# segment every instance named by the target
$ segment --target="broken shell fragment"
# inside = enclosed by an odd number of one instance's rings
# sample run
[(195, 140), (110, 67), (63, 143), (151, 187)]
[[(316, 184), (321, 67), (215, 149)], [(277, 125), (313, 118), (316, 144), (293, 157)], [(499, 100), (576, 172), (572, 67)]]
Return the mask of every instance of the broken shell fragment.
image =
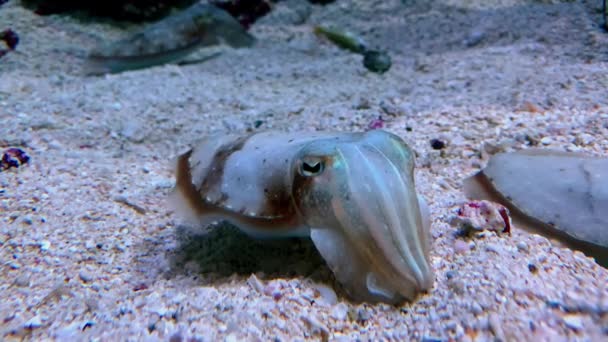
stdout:
[(485, 230), (494, 231), (499, 234), (506, 233), (510, 233), (511, 227), (511, 220), (508, 209), (502, 205), (491, 201), (481, 200), (483, 201), (473, 201), (463, 204), (458, 210), (457, 215), (452, 218), (451, 223), (460, 227), (466, 235), (476, 232), (480, 232)]
[(28, 163), (30, 161), (30, 157), (22, 150), (18, 148), (9, 148), (4, 151), (1, 156), (0, 161), (0, 171), (5, 170), (12, 168), (17, 168), (23, 165)]
[(362, 133), (295, 133), (263, 132), (246, 136), (223, 136), (208, 137), (199, 145), (179, 158), (177, 166), (177, 209), (187, 208), (202, 226), (218, 220), (229, 221), (253, 237), (262, 238), (297, 236), (309, 236), (339, 281), (354, 299), (361, 301), (398, 303), (406, 299), (413, 300), (417, 294), (430, 289), (434, 280), (429, 258), (430, 238), (428, 212), (423, 200), (416, 194), (414, 182), (414, 153), (401, 138), (380, 129)]
[(517, 225), (557, 240), (572, 248), (580, 250), (590, 256), (595, 257), (597, 262), (604, 266), (608, 265), (608, 158), (593, 157), (581, 154), (539, 149), (533, 149), (510, 153), (502, 153), (492, 156), (485, 169), (465, 181), (465, 192), (470, 199), (489, 199), (503, 204), (510, 210), (514, 220)]

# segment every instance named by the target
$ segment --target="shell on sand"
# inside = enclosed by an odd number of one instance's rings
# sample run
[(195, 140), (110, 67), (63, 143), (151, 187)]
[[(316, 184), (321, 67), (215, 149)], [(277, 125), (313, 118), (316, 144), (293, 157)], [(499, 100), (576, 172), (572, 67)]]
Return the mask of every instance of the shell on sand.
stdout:
[(514, 215), (516, 223), (532, 230), (559, 240), (571, 247), (578, 249), (591, 256), (595, 257), (598, 263), (605, 265), (608, 259), (608, 159), (589, 156), (577, 153), (570, 153), (550, 150), (533, 149), (510, 153), (502, 153), (492, 156), (486, 167), (478, 173), (465, 181), (465, 191), (468, 197), (475, 199), (489, 199), (497, 201), (508, 207)]

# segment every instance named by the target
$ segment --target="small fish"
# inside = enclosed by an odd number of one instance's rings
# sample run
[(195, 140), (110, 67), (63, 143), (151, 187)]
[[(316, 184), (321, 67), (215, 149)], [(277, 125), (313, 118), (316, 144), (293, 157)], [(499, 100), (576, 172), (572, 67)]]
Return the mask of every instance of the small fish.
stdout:
[(348, 50), (355, 53), (364, 54), (367, 50), (367, 46), (365, 42), (360, 38), (351, 33), (340, 30), (336, 28), (325, 27), (321, 26), (316, 26), (314, 29), (315, 34), (320, 35), (325, 37), (342, 49)]
[(98, 48), (89, 54), (85, 67), (85, 73), (94, 75), (98, 74), (113, 73), (150, 67), (180, 60), (199, 48), (224, 43), (234, 47), (247, 47), (252, 45), (255, 40), (230, 14), (212, 5), (202, 3), (198, 3), (183, 11), (151, 25), (125, 39)]
[(310, 237), (338, 280), (355, 300), (363, 301), (397, 303), (405, 299), (413, 300), (417, 294), (432, 287), (434, 278), (429, 259), (430, 239), (430, 222), (427, 208), (423, 199), (416, 194), (414, 182), (414, 153), (400, 137), (381, 130), (374, 130), (363, 133), (297, 133), (263, 132), (246, 136), (232, 136), (228, 135), (208, 137), (202, 143), (179, 158), (176, 173), (176, 210), (185, 209), (203, 226), (218, 220), (229, 221), (251, 236), (257, 238), (300, 236)]

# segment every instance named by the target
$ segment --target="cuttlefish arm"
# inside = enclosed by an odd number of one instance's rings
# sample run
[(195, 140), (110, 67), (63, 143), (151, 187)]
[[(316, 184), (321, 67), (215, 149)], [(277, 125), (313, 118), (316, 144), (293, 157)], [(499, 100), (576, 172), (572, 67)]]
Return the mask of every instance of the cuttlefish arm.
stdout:
[(365, 133), (318, 133), (312, 134), (267, 132), (220, 142), (208, 141), (180, 159), (178, 167), (178, 190), (204, 223), (210, 217), (227, 219), (254, 236), (284, 236), (296, 232), (309, 234), (320, 253), (325, 259), (338, 280), (354, 299), (363, 301), (396, 303), (406, 299), (412, 300), (419, 292), (431, 289), (434, 279), (429, 260), (429, 220), (416, 193), (413, 178), (414, 158), (411, 149), (397, 136), (381, 131), (373, 131)]

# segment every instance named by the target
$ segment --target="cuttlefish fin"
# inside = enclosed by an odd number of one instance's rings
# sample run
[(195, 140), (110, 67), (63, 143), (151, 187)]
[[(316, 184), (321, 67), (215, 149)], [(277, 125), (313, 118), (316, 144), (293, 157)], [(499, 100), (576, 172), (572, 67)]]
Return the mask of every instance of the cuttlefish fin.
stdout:
[(391, 302), (398, 302), (403, 298), (393, 291), (382, 287), (378, 282), (375, 273), (367, 269), (365, 262), (355, 253), (353, 248), (348, 242), (343, 233), (337, 230), (320, 228), (312, 228), (310, 236), (317, 249), (328, 265), (334, 274), (337, 280), (344, 286), (346, 291), (353, 297), (372, 302), (380, 300)]

